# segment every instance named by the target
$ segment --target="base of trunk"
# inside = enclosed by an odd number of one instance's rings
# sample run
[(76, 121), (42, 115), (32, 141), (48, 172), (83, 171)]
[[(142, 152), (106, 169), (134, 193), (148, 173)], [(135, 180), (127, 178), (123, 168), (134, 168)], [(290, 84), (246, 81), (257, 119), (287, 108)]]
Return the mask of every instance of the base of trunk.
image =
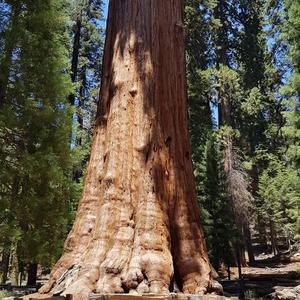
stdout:
[[(209, 293), (214, 293), (219, 295), (223, 294), (222, 286), (214, 279), (212, 271), (201, 275), (195, 272), (191, 272), (185, 276), (185, 282), (181, 282), (179, 288), (175, 280), (167, 281), (168, 274), (162, 271), (159, 275), (155, 274), (151, 281), (144, 273), (151, 274), (151, 269), (146, 271), (136, 268), (122, 274), (106, 273), (97, 279), (93, 279), (98, 271), (92, 268), (84, 274), (74, 268), (65, 271), (60, 279), (55, 283), (53, 289), (48, 285), (42, 287), (35, 296), (38, 299), (43, 299), (47, 295), (61, 295), (65, 296), (69, 294), (74, 295), (73, 300), (79, 300), (88, 299), (88, 295), (94, 293), (115, 294), (127, 296), (155, 295), (156, 294), (164, 295), (166, 297), (175, 293), (179, 295), (192, 294), (200, 296)], [(70, 276), (77, 272), (82, 274), (73, 282), (69, 286)], [(114, 268), (108, 271), (118, 270)], [(157, 267), (153, 269), (155, 273)]]

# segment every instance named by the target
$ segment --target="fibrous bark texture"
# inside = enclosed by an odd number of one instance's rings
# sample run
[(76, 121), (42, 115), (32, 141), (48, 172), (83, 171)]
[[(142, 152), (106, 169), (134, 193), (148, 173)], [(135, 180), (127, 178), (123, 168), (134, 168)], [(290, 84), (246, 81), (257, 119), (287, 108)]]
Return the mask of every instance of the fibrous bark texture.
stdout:
[(54, 268), (46, 285), (41, 289), (39, 293), (54, 293), (73, 294), (76, 299), (86, 299), (86, 295), (91, 292), (112, 293), (169, 293), (175, 280), (181, 291), (188, 293), (202, 293), (219, 288), (213, 279), (199, 218), (188, 135), (184, 33), (182, 18), (182, 0), (110, 0), (101, 94), (90, 159), (82, 197), (74, 225), (66, 241), (63, 255)]

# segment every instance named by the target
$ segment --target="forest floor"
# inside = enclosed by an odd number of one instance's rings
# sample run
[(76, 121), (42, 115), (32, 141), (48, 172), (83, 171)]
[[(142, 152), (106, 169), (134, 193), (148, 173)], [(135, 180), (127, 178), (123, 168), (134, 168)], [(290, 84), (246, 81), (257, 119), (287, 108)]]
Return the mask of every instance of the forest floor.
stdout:
[(223, 272), (223, 278), (221, 282), (224, 288), (225, 293), (229, 296), (238, 296), (244, 293), (246, 299), (259, 299), (264, 297), (271, 298), (268, 295), (280, 290), (293, 288), (300, 285), (300, 262), (291, 262), (288, 256), (284, 255), (272, 256), (274, 255), (262, 255), (257, 258), (255, 264), (251, 266), (242, 269), (242, 280), (238, 280), (238, 268), (231, 268), (231, 281), (225, 278), (229, 275), (225, 272)]
[[(242, 280), (238, 280), (238, 268), (234, 267), (230, 269), (231, 273), (231, 277), (229, 281), (227, 278), (228, 275), (226, 271), (221, 272), (221, 283), (224, 288), (225, 295), (229, 297), (236, 297), (244, 294), (244, 299), (248, 300), (261, 299), (275, 299), (268, 296), (276, 291), (285, 289), (286, 288), (292, 288), (300, 285), (300, 262), (290, 262), (290, 258), (285, 255), (280, 255), (276, 256), (270, 255), (261, 255), (256, 258), (255, 265), (244, 268), (242, 268)], [(10, 293), (4, 293), (0, 291), (0, 300), (3, 296), (16, 295), (20, 296), (24, 293), (29, 293), (24, 285), (21, 290), (10, 291)], [(47, 275), (39, 278), (38, 283), (39, 286), (44, 283), (48, 276)]]

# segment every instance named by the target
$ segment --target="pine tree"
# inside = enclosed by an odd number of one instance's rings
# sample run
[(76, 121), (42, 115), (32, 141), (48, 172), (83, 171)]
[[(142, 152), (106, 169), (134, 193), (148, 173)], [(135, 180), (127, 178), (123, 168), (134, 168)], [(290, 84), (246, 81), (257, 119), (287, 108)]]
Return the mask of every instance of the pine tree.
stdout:
[(228, 265), (232, 264), (232, 255), (231, 251), (227, 251), (223, 252), (222, 249), (230, 249), (232, 244), (233, 238), (236, 234), (232, 221), (232, 211), (228, 209), (229, 205), (228, 199), (225, 188), (224, 175), (221, 168), (221, 163), (216, 158), (222, 159), (220, 144), (217, 140), (216, 130), (217, 122), (215, 119), (216, 113), (211, 111), (211, 106), (215, 112), (214, 88), (215, 82), (211, 79), (215, 76), (212, 68), (214, 63), (213, 30), (217, 25), (213, 17), (213, 10), (216, 4), (212, 1), (191, 0), (185, 2), (185, 16), (187, 32), (187, 61), (188, 91), (190, 126), (193, 164), (196, 182), (198, 201), (201, 208), (202, 221), (208, 246), (209, 254), (212, 264), (217, 268), (224, 262)]
[[(7, 27), (2, 33), (3, 39), (4, 39), (3, 44), (3, 53), (0, 57), (0, 67), (1, 71), (0, 78), (0, 108), (6, 100), (6, 96), (9, 80), (9, 73), (11, 66), (13, 58), (13, 52), (15, 48), (17, 43), (18, 37), (21, 31), (19, 20), (20, 15), (22, 7), (22, 1), (16, 1), (12, 0), (2, 4), (4, 8), (10, 11), (10, 15)], [(5, 18), (5, 13), (3, 17)]]
[(300, 1), (292, 1), (286, 0), (286, 8), (288, 12), (287, 18), (288, 22), (286, 28), (286, 35), (287, 35), (290, 47), (290, 56), (292, 61), (293, 73), (292, 81), (291, 86), (295, 92), (294, 96), (290, 91), (290, 98), (287, 104), (290, 108), (285, 114), (287, 121), (287, 125), (285, 128), (285, 134), (288, 140), (288, 151), (290, 159), (294, 163), (296, 167), (300, 166), (300, 121), (300, 103), (299, 99), (300, 95), (300, 48), (298, 43), (300, 34), (299, 31), (300, 7)]
[[(241, 161), (239, 150), (239, 131), (236, 122), (236, 112), (239, 101), (241, 98), (241, 86), (236, 69), (238, 63), (238, 59), (236, 55), (237, 45), (237, 38), (238, 32), (236, 23), (234, 19), (234, 8), (236, 3), (221, 0), (216, 3), (213, 12), (216, 25), (213, 33), (213, 37), (215, 48), (215, 62), (216, 68), (214, 72), (215, 90), (218, 103), (218, 113), (220, 132), (219, 136), (221, 137), (223, 157), (223, 166), (227, 192), (231, 205), (236, 225), (239, 232), (239, 236), (234, 245), (236, 257), (235, 259), (237, 266), (246, 265), (246, 260), (244, 251), (245, 245), (242, 234), (243, 230), (248, 228), (248, 212), (251, 196), (248, 190), (248, 185)], [(250, 246), (247, 253), (252, 254)], [(246, 245), (251, 246), (251, 243), (246, 241)]]
[(101, 22), (103, 16), (102, 14), (103, 0), (78, 0), (72, 2), (71, 11), (71, 20), (70, 33), (72, 42), (71, 69), (71, 79), (76, 87), (76, 91), (69, 96), (69, 100), (74, 109), (74, 118), (72, 140), (77, 159), (74, 163), (73, 177), (76, 182), (80, 182), (82, 178), (88, 159), (89, 155), (93, 124), (95, 117), (97, 104), (99, 96), (100, 80), (100, 73), (102, 60), (103, 40)]
[(57, 0), (51, 1), (40, 0), (35, 1), (16, 1), (22, 10), (18, 13), (17, 28), (15, 22), (15, 3), (7, 2), (10, 6), (11, 16), (7, 30), (10, 35), (5, 41), (10, 49), (7, 53), (15, 55), (6, 55), (2, 62), (6, 67), (8, 76), (2, 77), (5, 88), (5, 100), (0, 112), (0, 134), (1, 144), (0, 153), (3, 166), (0, 172), (1, 206), (5, 210), (0, 220), (1, 232), (7, 233), (0, 247), (12, 252), (17, 259), (24, 264), (32, 265), (39, 263), (43, 266), (49, 267), (60, 253), (65, 235), (72, 217), (73, 188), (70, 175), (71, 161), (70, 141), (71, 123), (71, 111), (66, 100), (67, 95), (72, 91), (68, 73), (68, 55), (66, 42), (67, 38), (66, 31), (67, 18), (64, 1)]
[[(300, 60), (299, 31), (300, 27), (299, 23), (300, 17), (300, 1), (292, 1), (286, 0), (285, 4), (287, 11), (287, 21), (285, 29), (285, 36), (287, 37), (289, 46), (289, 56), (291, 59), (293, 69), (293, 73), (290, 84), (286, 88), (285, 93), (287, 94), (286, 107), (288, 108), (283, 114), (286, 120), (286, 124), (283, 130), (287, 145), (286, 157), (288, 166), (291, 170), (295, 178), (291, 185), (290, 190), (293, 191), (294, 183), (295, 182), (299, 182), (300, 150), (300, 81)], [(299, 234), (300, 232), (300, 200), (299, 189), (295, 187), (296, 196), (290, 198), (291, 207), (290, 212), (294, 221), (293, 226), (293, 232)]]

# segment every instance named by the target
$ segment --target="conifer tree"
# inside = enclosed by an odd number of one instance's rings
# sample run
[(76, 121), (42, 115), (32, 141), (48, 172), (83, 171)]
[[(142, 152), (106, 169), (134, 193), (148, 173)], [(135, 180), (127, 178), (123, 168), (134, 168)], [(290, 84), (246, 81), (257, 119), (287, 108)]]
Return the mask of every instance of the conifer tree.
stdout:
[[(10, 50), (4, 53), (3, 63), (7, 71), (2, 74), (2, 84), (5, 88), (5, 100), (0, 112), (0, 152), (2, 164), (0, 179), (1, 230), (4, 234), (0, 247), (13, 255), (12, 259), (16, 262), (16, 267), (22, 263), (29, 266), (29, 275), (28, 284), (35, 281), (37, 263), (49, 267), (60, 253), (62, 245), (72, 214), (73, 187), (70, 178), (71, 157), (69, 141), (71, 129), (71, 112), (66, 101), (67, 96), (71, 91), (71, 84), (68, 73), (68, 54), (66, 46), (67, 37), (66, 32), (67, 17), (65, 2), (58, 0), (50, 1), (38, 0), (33, 2), (25, 1), (7, 2), (11, 14), (4, 47)], [(17, 21), (15, 20), (17, 7), (19, 9)]]
[(288, 14), (287, 18), (288, 22), (286, 28), (286, 32), (288, 39), (290, 47), (290, 56), (292, 61), (293, 73), (292, 79), (291, 86), (295, 92), (294, 95), (290, 93), (290, 101), (287, 103), (290, 109), (284, 114), (287, 118), (287, 125), (289, 125), (285, 127), (285, 134), (288, 140), (289, 150), (288, 148), (289, 158), (296, 168), (300, 166), (300, 103), (299, 99), (300, 95), (300, 47), (298, 41), (299, 41), (300, 33), (299, 19), (300, 19), (300, 1), (292, 1), (286, 0), (286, 3), (285, 3)]
[[(221, 160), (220, 144), (218, 141), (214, 132), (216, 128), (215, 114), (210, 109), (215, 105), (213, 97), (212, 87), (214, 83), (211, 79), (213, 75), (212, 67), (214, 63), (214, 57), (212, 35), (212, 31), (215, 25), (212, 16), (212, 11), (215, 5), (212, 1), (192, 0), (185, 2), (185, 16), (187, 32), (187, 38), (186, 43), (187, 55), (188, 94), (189, 106), (190, 130), (193, 162), (196, 182), (198, 201), (201, 208), (202, 216), (202, 220), (209, 251), (209, 255), (213, 265), (217, 268), (224, 262), (228, 265), (233, 263), (231, 260), (232, 256), (231, 251), (222, 252), (222, 249), (230, 249), (233, 235), (235, 237), (232, 220), (232, 212), (228, 209), (229, 205), (225, 190), (224, 175), (222, 171), (220, 162), (217, 161), (217, 157)], [(221, 243), (224, 247), (220, 247)]]
[[(295, 1), (285, 0), (285, 6), (287, 10), (287, 21), (285, 31), (289, 46), (289, 56), (291, 60), (293, 71), (290, 84), (287, 87), (286, 92), (288, 97), (285, 104), (287, 108), (283, 114), (286, 120), (283, 130), (287, 145), (286, 157), (288, 166), (291, 170), (290, 177), (293, 173), (294, 178), (288, 190), (293, 191), (294, 183), (299, 181), (300, 176), (299, 172), (300, 160), (300, 87), (300, 48), (299, 44), (300, 30), (299, 19), (300, 21), (300, 0)], [(300, 200), (299, 189), (295, 187), (296, 196), (288, 198), (290, 205), (290, 215), (294, 222), (290, 222), (293, 228), (292, 231), (295, 235), (300, 233)]]
[(74, 110), (74, 119), (72, 137), (72, 144), (77, 155), (77, 159), (74, 163), (73, 178), (78, 183), (82, 178), (89, 154), (93, 123), (95, 118), (97, 104), (99, 96), (100, 80), (100, 74), (102, 59), (103, 42), (101, 22), (102, 18), (102, 12), (103, 0), (77, 0), (72, 2), (71, 9), (71, 24), (70, 29), (72, 54), (71, 55), (71, 79), (75, 86), (75, 92), (69, 95), (69, 100)]

